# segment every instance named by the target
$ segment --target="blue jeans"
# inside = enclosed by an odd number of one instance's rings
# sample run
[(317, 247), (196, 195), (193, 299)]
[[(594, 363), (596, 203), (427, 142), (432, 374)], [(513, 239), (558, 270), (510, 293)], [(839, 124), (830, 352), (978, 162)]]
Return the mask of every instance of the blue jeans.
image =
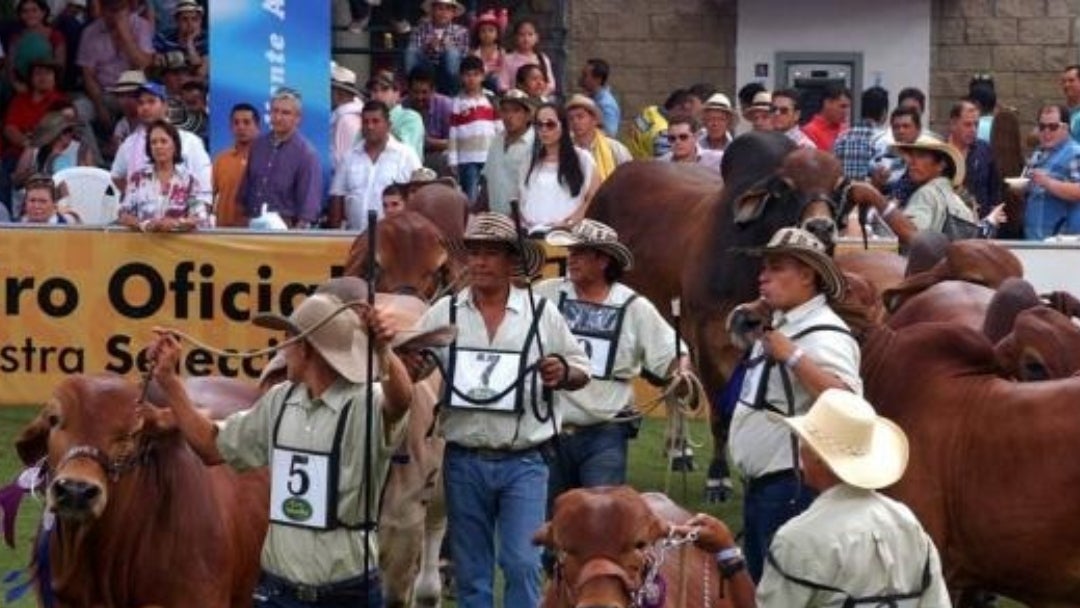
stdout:
[(564, 433), (560, 435), (556, 456), (551, 466), (549, 492), (551, 502), (560, 494), (573, 488), (618, 485), (626, 484), (626, 479), (629, 426), (622, 423), (606, 423), (581, 428), (572, 434)]
[(305, 601), (297, 598), (291, 583), (264, 571), (254, 592), (254, 608), (383, 608), (382, 583), (377, 571), (373, 571), (368, 575), (340, 583), (333, 583), (327, 586), (334, 595), (315, 601)]
[(469, 200), (470, 206), (475, 205), (477, 199), (481, 173), (484, 167), (484, 163), (465, 163), (457, 165), (457, 176), (462, 189)]
[(540, 549), (531, 543), (532, 535), (544, 524), (548, 477), (548, 470), (539, 449), (500, 455), (482, 454), (449, 444), (445, 451), (444, 472), (451, 558), (454, 564), (457, 588), (457, 607), (462, 608), (494, 608), (493, 596), (496, 538), (498, 542), (498, 562), (505, 579), (504, 606), (533, 608), (539, 605), (541, 594), (541, 570)]
[(816, 496), (815, 491), (804, 485), (800, 485), (794, 473), (772, 477), (766, 476), (765, 481), (758, 483), (752, 481), (748, 483), (744, 499), (743, 520), (744, 553), (748, 571), (755, 582), (759, 582), (763, 573), (765, 556), (775, 533), (785, 522), (806, 510)]
[(453, 48), (445, 49), (434, 62), (420, 49), (411, 45), (406, 48), (404, 58), (406, 74), (410, 73), (414, 68), (422, 66), (435, 72), (435, 84), (437, 92), (450, 96), (456, 95), (460, 89), (459, 70), (463, 55), (460, 50)]

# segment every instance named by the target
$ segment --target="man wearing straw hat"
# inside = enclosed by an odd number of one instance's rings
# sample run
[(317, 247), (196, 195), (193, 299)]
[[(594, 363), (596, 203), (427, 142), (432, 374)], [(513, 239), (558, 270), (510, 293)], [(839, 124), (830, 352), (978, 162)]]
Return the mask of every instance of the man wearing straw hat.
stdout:
[[(455, 323), (459, 331), (455, 342), (435, 353), (445, 373), (446, 394), (441, 405), (440, 426), (447, 443), (444, 465), (450, 551), (455, 567), (458, 606), (465, 608), (490, 608), (494, 605), (493, 576), (497, 556), (505, 581), (505, 606), (538, 607), (541, 589), (540, 549), (531, 544), (531, 535), (544, 523), (549, 473), (542, 450), (555, 434), (561, 417), (557, 404), (542, 400), (542, 388), (577, 391), (589, 381), (589, 361), (559, 313), (557, 305), (514, 285), (513, 275), (537, 276), (545, 260), (540, 244), (522, 239), (509, 218), (495, 213), (479, 213), (463, 238), (471, 284), (460, 292), (440, 299), (418, 322), (420, 331)], [(414, 370), (419, 361), (407, 359)]]
[(489, 151), (482, 173), (485, 186), (482, 190), (481, 201), (485, 198), (488, 210), (506, 215), (510, 215), (510, 201), (519, 199), (520, 176), (528, 167), (535, 141), (536, 135), (531, 123), (534, 109), (527, 95), (518, 89), (510, 89), (499, 100), (499, 111), (503, 124), (503, 130), (495, 136)]
[(586, 95), (574, 94), (566, 105), (567, 117), (574, 144), (590, 153), (595, 161), (598, 175), (601, 181), (607, 178), (619, 165), (633, 160), (629, 150), (620, 142), (606, 134), (600, 127), (603, 120), (600, 109), (594, 101)]
[[(768, 415), (775, 412), (788, 416), (806, 413), (814, 399), (828, 387), (862, 393), (859, 347), (843, 320), (829, 306), (843, 298), (846, 282), (821, 242), (810, 233), (797, 228), (780, 228), (764, 248), (747, 252), (764, 256), (759, 277), (760, 300), (738, 307), (728, 320), (735, 340), (754, 341), (745, 365), (746, 372), (731, 421), (730, 448), (733, 461), (741, 472), (746, 488), (744, 499), (744, 532), (748, 568), (754, 581), (760, 579), (765, 553), (773, 534), (786, 521), (805, 509), (813, 499), (813, 490), (805, 486), (799, 476), (799, 460), (794, 438), (784, 425)], [(745, 309), (757, 309), (763, 319), (755, 324), (743, 321)]]
[(537, 294), (556, 304), (590, 360), (592, 381), (583, 389), (571, 392), (558, 391), (556, 398), (563, 422), (558, 453), (551, 464), (550, 499), (567, 490), (575, 488), (625, 484), (628, 440), (634, 436), (639, 418), (631, 409), (634, 393), (631, 381), (645, 369), (657, 378), (668, 378), (675, 369), (688, 373), (691, 364), (684, 345), (677, 352), (675, 332), (650, 302), (619, 281), (623, 273), (632, 268), (633, 256), (612, 228), (595, 220), (584, 219), (573, 227), (572, 231), (554, 230), (545, 237), (549, 245), (568, 248), (567, 278), (546, 280), (536, 287)]
[[(389, 458), (406, 427), (406, 414), (412, 402), (412, 385), (407, 370), (389, 347), (394, 333), (381, 310), (367, 311), (367, 330), (355, 311), (356, 301), (345, 302), (331, 293), (318, 293), (303, 300), (290, 316), (263, 315), (255, 319), (257, 325), (285, 331), (297, 341), (283, 347), (288, 381), (275, 385), (251, 408), (214, 425), (195, 410), (175, 372), (182, 350), (173, 334), (162, 330), (150, 350), (155, 374), (184, 437), (206, 464), (226, 463), (240, 470), (269, 466), (271, 471), (270, 526), (260, 558), (263, 572), (255, 592), (255, 606), (271, 608), (382, 606), (381, 586), (376, 568), (378, 549), (372, 530)], [(369, 335), (373, 340), (375, 379), (368, 379)], [(377, 381), (373, 395), (374, 409), (366, 410), (365, 399), (370, 381)]]
[(697, 545), (716, 553), (722, 574), (730, 583), (736, 608), (764, 607), (869, 606), (914, 606), (926, 608), (947, 608), (951, 605), (937, 549), (910, 508), (876, 491), (899, 481), (908, 463), (908, 441), (902, 429), (890, 420), (877, 416), (871, 404), (847, 391), (828, 389), (822, 393), (807, 414), (782, 420), (799, 438), (800, 459), (805, 482), (820, 494), (807, 511), (782, 526), (771, 543), (765, 575), (755, 591), (730, 531), (718, 520), (702, 513), (689, 520), (681, 532), (701, 526)]
[(361, 112), (364, 106), (358, 86), (356, 73), (335, 63), (331, 68), (331, 105), (333, 110), (331, 116), (331, 154), (332, 168), (336, 170), (357, 143), (361, 133)]

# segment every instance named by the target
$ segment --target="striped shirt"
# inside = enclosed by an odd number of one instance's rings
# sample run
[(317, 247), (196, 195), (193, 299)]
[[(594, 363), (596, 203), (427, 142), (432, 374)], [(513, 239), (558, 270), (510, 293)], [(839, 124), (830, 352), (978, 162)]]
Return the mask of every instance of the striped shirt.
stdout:
[(470, 96), (462, 94), (453, 98), (449, 130), (448, 161), (451, 166), (472, 163), (484, 163), (496, 134), (502, 131), (503, 125), (495, 108), (486, 95)]

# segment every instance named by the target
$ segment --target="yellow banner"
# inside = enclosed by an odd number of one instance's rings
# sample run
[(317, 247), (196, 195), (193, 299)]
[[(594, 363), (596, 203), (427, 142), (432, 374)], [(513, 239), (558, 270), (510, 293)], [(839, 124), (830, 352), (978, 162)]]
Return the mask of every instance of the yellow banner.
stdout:
[[(0, 405), (38, 404), (47, 398), (55, 384), (68, 374), (108, 372), (137, 375), (146, 369), (144, 349), (152, 338), (152, 326), (171, 326), (221, 348), (248, 350), (275, 344), (280, 334), (256, 327), (248, 321), (262, 311), (289, 314), (301, 295), (310, 293), (318, 284), (340, 273), (354, 235), (341, 233), (266, 234), (242, 233), (151, 234), (79, 229), (34, 230), (13, 228), (0, 231), (0, 267), (4, 284), (1, 294), (4, 319), (0, 327)], [(189, 375), (218, 375), (256, 380), (267, 358), (246, 361), (214, 356), (209, 351), (187, 347), (180, 371)]]

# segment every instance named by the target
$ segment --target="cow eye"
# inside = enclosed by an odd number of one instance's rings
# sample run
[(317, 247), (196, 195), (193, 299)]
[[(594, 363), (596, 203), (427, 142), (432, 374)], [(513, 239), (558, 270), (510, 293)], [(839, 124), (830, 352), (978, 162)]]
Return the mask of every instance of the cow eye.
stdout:
[(52, 413), (47, 416), (47, 422), (50, 427), (54, 428), (59, 425), (60, 419), (58, 414)]
[(638, 540), (635, 544), (635, 549), (642, 551), (648, 548), (649, 544), (649, 543), (644, 540)]

